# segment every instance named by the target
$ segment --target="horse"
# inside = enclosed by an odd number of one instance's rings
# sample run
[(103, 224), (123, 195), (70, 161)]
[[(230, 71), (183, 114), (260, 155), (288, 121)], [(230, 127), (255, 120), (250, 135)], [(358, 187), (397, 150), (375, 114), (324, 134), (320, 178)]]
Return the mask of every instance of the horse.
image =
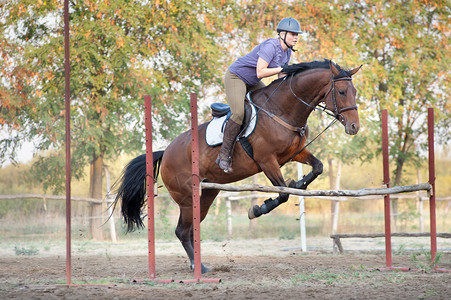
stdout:
[[(356, 90), (352, 82), (352, 77), (362, 66), (349, 70), (343, 69), (337, 64), (329, 60), (291, 64), (286, 70), (286, 76), (278, 79), (265, 87), (254, 91), (249, 99), (257, 109), (258, 120), (255, 130), (247, 139), (253, 150), (253, 158), (248, 154), (240, 143), (236, 143), (232, 158), (234, 172), (224, 173), (215, 162), (220, 147), (207, 146), (205, 139), (199, 138), (199, 171), (200, 181), (219, 183), (232, 183), (249, 177), (262, 171), (274, 186), (289, 187), (304, 189), (323, 172), (323, 163), (304, 147), (309, 133), (307, 123), (308, 116), (324, 102), (322, 109), (327, 111), (343, 125), (347, 134), (356, 135), (360, 127), (358, 112), (355, 100)], [(194, 270), (192, 187), (191, 132), (189, 129), (174, 139), (164, 151), (153, 152), (154, 180), (161, 174), (162, 180), (170, 195), (179, 207), (180, 213), (175, 233), (185, 250), (190, 262), (190, 269)], [(121, 212), (128, 231), (144, 227), (141, 214), (146, 198), (146, 158), (144, 153), (129, 162), (118, 181), (120, 183), (114, 205), (122, 198)], [(293, 180), (285, 181), (279, 167), (290, 161), (311, 165), (312, 171), (298, 181)], [(256, 205), (250, 208), (248, 215), (250, 219), (266, 214), (288, 200), (289, 195), (282, 193), (276, 198), (267, 200), (260, 206)], [(200, 199), (201, 222), (206, 216), (219, 190), (203, 188)], [(199, 136), (204, 136), (208, 122), (198, 125)], [(202, 274), (210, 270), (201, 264)]]

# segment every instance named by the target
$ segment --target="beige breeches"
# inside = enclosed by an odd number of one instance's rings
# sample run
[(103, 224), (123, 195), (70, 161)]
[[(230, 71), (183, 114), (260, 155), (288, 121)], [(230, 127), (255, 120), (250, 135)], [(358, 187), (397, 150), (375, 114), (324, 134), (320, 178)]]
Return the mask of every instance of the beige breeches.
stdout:
[(240, 78), (236, 75), (227, 70), (224, 79), (225, 89), (227, 102), (230, 106), (232, 113), (230, 119), (238, 124), (242, 124), (244, 117), (244, 103), (245, 95), (249, 92), (266, 86), (261, 80), (257, 85), (253, 86), (248, 85)]

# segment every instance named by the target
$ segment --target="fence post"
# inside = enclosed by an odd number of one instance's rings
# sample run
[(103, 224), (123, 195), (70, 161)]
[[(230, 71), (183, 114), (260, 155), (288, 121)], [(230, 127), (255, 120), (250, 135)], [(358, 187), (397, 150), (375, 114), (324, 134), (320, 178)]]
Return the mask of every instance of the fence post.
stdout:
[[(302, 195), (298, 197), (299, 201), (299, 220), (301, 245), (301, 249), (302, 253), (307, 251), (306, 236), (305, 217), (305, 199)], [(297, 163), (298, 180), (302, 179), (303, 175), (303, 167), (301, 163)]]
[[(383, 181), (386, 188), (390, 187), (389, 161), (388, 131), (388, 120), (387, 111), (385, 108), (382, 112), (382, 141), (383, 163)], [(385, 228), (385, 238), (386, 260), (386, 266), (391, 268), (392, 264), (391, 241), (391, 223), (390, 200), (390, 195), (386, 194), (384, 197), (384, 206)]]
[(69, 0), (64, 0), (64, 50), (65, 90), (65, 130), (66, 138), (65, 136), (66, 159), (66, 175), (65, 173), (66, 181), (66, 283), (71, 286), (71, 149), (71, 138), (70, 131), (71, 133), (70, 118), (70, 39), (69, 35), (70, 33), (69, 4)]
[(430, 227), (431, 249), (431, 263), (434, 263), (437, 250), (437, 243), (436, 222), (435, 183), (435, 166), (434, 143), (434, 108), (428, 108), (428, 149), (429, 155), (428, 159), (429, 165), (429, 182), (432, 186), (432, 190), (430, 192)]
[[(110, 234), (112, 242), (117, 242), (117, 237), (115, 228), (115, 224), (113, 210), (113, 206), (111, 203), (107, 203), (108, 207), (109, 221), (108, 220), (110, 227)], [(111, 191), (110, 176), (109, 168), (106, 166), (104, 166), (105, 175), (106, 183), (106, 188), (107, 200), (108, 198), (109, 200)]]
[(201, 264), (200, 241), (200, 195), (199, 160), (198, 130), (197, 107), (197, 96), (195, 93), (191, 93), (191, 131), (192, 153), (192, 179), (193, 213), (193, 228), (194, 250), (194, 274), (195, 280), (201, 280)]
[(228, 196), (226, 199), (227, 218), (227, 222), (228, 236), (231, 237), (232, 237), (233, 233), (232, 217), (232, 212), (231, 201)]
[(145, 108), (145, 122), (146, 144), (146, 181), (148, 220), (148, 261), (149, 279), (156, 279), (155, 260), (155, 249), (154, 206), (154, 188), (153, 165), (152, 133), (151, 106), (151, 96), (149, 95), (144, 96)]

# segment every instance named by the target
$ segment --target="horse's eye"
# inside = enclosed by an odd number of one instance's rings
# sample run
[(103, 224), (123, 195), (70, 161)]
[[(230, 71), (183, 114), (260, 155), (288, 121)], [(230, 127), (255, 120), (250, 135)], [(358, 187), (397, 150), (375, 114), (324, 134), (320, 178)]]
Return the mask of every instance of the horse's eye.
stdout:
[(343, 96), (346, 94), (345, 91), (339, 91), (339, 94)]

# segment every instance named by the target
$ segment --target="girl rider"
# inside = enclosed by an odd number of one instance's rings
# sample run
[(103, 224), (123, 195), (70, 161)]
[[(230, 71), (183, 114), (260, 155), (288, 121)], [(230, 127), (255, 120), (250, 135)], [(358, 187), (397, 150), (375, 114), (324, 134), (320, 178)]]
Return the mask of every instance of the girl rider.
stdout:
[(226, 97), (231, 109), (231, 116), (228, 120), (225, 127), (223, 143), (216, 161), (220, 168), (227, 173), (233, 172), (231, 159), (236, 138), (240, 131), (244, 116), (244, 101), (246, 93), (266, 86), (260, 79), (278, 74), (280, 78), (284, 75), (282, 66), (287, 65), (290, 59), (292, 51), (298, 40), (298, 34), (302, 33), (299, 22), (293, 18), (289, 17), (280, 21), (277, 27), (278, 38), (272, 38), (266, 40), (257, 46), (249, 53), (239, 58), (229, 66), (224, 78)]

